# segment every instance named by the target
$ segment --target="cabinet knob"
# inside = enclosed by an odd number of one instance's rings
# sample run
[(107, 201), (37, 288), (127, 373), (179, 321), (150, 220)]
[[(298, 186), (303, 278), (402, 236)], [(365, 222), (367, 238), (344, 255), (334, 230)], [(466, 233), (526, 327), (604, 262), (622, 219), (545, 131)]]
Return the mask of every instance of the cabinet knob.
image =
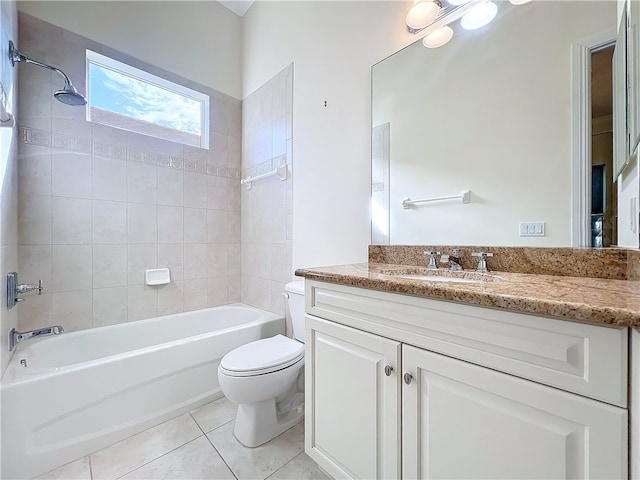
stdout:
[(391, 365), (386, 365), (384, 369), (385, 374), (386, 376), (390, 376), (393, 371), (393, 367), (389, 366)]
[(413, 377), (412, 376), (410, 373), (405, 373), (403, 377), (404, 379), (404, 381), (408, 386), (411, 382)]

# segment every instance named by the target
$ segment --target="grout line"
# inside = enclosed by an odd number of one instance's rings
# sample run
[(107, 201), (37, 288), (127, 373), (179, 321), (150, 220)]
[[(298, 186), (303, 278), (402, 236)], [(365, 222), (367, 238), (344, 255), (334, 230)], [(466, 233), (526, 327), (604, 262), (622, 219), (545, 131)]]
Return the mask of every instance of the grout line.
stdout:
[(88, 455), (87, 455), (89, 463), (90, 476), (91, 480), (94, 480), (93, 476), (92, 465), (91, 454), (90, 454)]
[[(142, 464), (127, 472), (119, 476), (114, 478), (113, 480), (117, 480), (136, 471), (145, 466), (150, 464), (171, 453), (202, 437), (202, 434), (196, 437), (158, 456), (147, 462)], [(153, 428), (155, 427), (150, 427)]]
[[(232, 474), (236, 480), (238, 480), (238, 477), (234, 471), (224, 457), (218, 450), (215, 446), (210, 438), (205, 433), (205, 437), (208, 441), (214, 450), (222, 460)], [(216, 429), (212, 430), (213, 431), (221, 427), (217, 427)]]
[(287, 465), (293, 461), (303, 453), (304, 453), (304, 449), (303, 451), (299, 453), (292, 458), (273, 472), (267, 477), (263, 480), (267, 480), (283, 468)]

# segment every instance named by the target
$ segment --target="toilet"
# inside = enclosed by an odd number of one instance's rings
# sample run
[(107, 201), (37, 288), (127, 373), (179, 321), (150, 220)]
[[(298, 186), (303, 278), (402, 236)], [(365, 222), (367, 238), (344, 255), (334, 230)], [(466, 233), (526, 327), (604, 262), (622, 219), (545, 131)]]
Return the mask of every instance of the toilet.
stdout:
[(220, 387), (227, 398), (238, 405), (234, 431), (235, 437), (245, 446), (256, 447), (274, 438), (302, 420), (304, 412), (304, 282), (298, 281), (285, 285), (285, 295), (288, 301), (295, 340), (281, 334), (249, 343), (236, 348), (222, 358), (218, 371)]

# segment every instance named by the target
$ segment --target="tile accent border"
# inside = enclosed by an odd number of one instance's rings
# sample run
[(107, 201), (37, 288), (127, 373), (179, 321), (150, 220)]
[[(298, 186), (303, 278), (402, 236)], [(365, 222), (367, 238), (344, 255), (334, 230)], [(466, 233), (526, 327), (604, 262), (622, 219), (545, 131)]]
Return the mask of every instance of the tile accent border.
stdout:
[[(120, 145), (112, 145), (83, 138), (78, 138), (59, 133), (54, 133), (20, 125), (19, 130), (20, 143), (82, 153), (106, 158), (146, 164), (166, 168), (200, 173), (208, 175), (232, 179), (241, 179), (241, 169), (211, 166), (204, 160), (181, 157), (127, 147)], [(277, 157), (265, 163), (270, 163), (281, 157)], [(286, 155), (284, 155), (285, 162), (286, 164)]]

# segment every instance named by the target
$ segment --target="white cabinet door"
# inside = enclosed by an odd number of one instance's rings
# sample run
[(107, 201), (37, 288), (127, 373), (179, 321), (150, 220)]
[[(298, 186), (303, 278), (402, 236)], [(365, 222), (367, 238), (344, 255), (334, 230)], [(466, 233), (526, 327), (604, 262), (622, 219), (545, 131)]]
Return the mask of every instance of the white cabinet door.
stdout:
[[(399, 380), (401, 343), (307, 315), (306, 326), (305, 379), (306, 383), (305, 438), (306, 453), (334, 478), (383, 479), (396, 479), (400, 477), (400, 395)], [(394, 370), (385, 372), (386, 365)]]
[(444, 479), (449, 478), (502, 479), (627, 478), (627, 414), (626, 410), (434, 353), (403, 345), (403, 372), (412, 375), (411, 383), (402, 386), (403, 442), (402, 465), (404, 478)]

